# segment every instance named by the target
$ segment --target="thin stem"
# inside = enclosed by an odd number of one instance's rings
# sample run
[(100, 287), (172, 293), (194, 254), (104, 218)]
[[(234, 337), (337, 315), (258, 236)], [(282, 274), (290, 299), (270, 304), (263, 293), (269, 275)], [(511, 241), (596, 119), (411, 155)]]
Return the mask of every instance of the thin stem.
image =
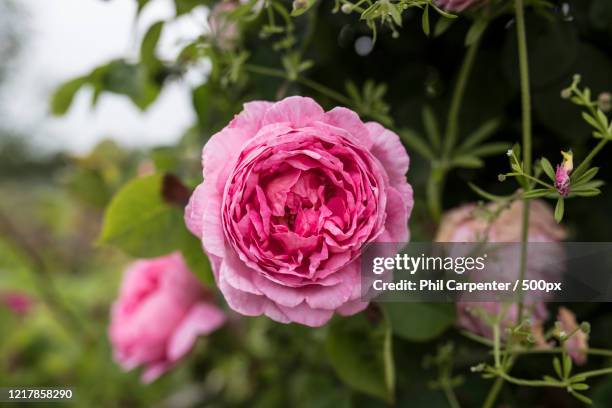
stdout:
[(511, 383), (516, 385), (534, 387), (554, 387), (563, 388), (568, 385), (564, 382), (554, 382), (543, 380), (529, 380), (517, 378), (512, 376), (501, 370), (495, 371), (498, 376)]
[(447, 121), (447, 125), (445, 130), (444, 147), (444, 156), (448, 158), (457, 139), (459, 131), (459, 115), (468, 81), (472, 70), (479, 47), (480, 42), (478, 39), (469, 47), (463, 61), (455, 87), (452, 98)]
[(596, 146), (580, 164), (574, 171), (574, 176), (578, 176), (582, 174), (586, 169), (593, 159), (603, 148), (609, 141), (609, 139), (602, 139)]
[(495, 403), (504, 383), (504, 379), (501, 377), (497, 377), (493, 385), (490, 389), (484, 402), (481, 408), (492, 408)]
[[(306, 78), (299, 77), (296, 81), (301, 84), (344, 105), (351, 105), (351, 100), (340, 93), (326, 87), (325, 86), (314, 81)], [(244, 67), (247, 71), (257, 74), (262, 75), (285, 79), (289, 79), (287, 74), (282, 70), (251, 64), (245, 64)]]
[[(518, 45), (522, 111), (523, 171), (528, 177), (531, 173), (532, 150), (531, 119), (531, 108), (530, 87), (526, 31), (523, 0), (515, 0), (515, 11), (517, 26), (517, 37)], [(522, 219), (521, 244), (520, 264), (519, 277), (521, 282), (524, 278), (526, 273), (528, 232), (529, 226), (529, 199), (524, 199)], [(519, 290), (519, 304), (517, 318), (519, 322), (522, 317), (523, 307), (523, 291)]]
[(450, 407), (453, 408), (461, 408), (461, 406), (458, 400), (452, 387), (447, 384), (443, 383), (442, 388), (443, 390)]
[(612, 366), (607, 368), (585, 372), (576, 374), (574, 377), (578, 377), (587, 378), (604, 375), (611, 374), (612, 374)]

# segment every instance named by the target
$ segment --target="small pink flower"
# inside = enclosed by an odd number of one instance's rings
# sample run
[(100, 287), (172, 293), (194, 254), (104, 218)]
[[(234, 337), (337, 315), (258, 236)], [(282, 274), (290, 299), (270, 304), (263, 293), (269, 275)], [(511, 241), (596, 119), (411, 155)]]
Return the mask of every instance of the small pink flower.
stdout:
[(487, 0), (435, 0), (436, 5), (437, 5), (445, 10), (453, 12), (461, 12), (469, 8), (477, 5), (482, 3)]
[(26, 294), (21, 292), (15, 291), (12, 291), (0, 294), (0, 302), (4, 304), (8, 309), (16, 315), (22, 316), (27, 314), (31, 309), (33, 305), (32, 299)]
[(229, 18), (228, 14), (236, 9), (240, 2), (236, 0), (225, 0), (214, 5), (211, 10), (208, 19), (209, 26), (212, 37), (218, 47), (223, 50), (230, 50), (234, 48), (239, 37), (239, 28), (237, 22)]
[(555, 176), (555, 187), (561, 196), (565, 197), (569, 195), (570, 191), (570, 179), (569, 175), (573, 169), (573, 156), (571, 151), (567, 152), (562, 151), (563, 161), (561, 165), (557, 165)]
[(211, 302), (207, 293), (188, 269), (181, 255), (177, 253), (154, 259), (136, 261), (126, 270), (118, 298), (113, 305), (109, 335), (113, 347), (115, 360), (125, 369), (129, 370), (141, 365), (146, 366), (141, 380), (146, 383), (151, 382), (170, 369), (183, 357), (188, 353), (200, 335), (207, 335), (222, 325), (226, 319), (223, 312)]
[[(522, 200), (515, 200), (507, 209), (500, 209), (496, 203), (488, 204), (481, 212), (499, 213), (492, 222), (483, 214), (479, 214), (479, 208), (474, 204), (469, 204), (447, 212), (442, 219), (440, 228), (436, 237), (436, 242), (477, 242), (485, 240), (492, 243), (500, 243), (521, 242), (521, 219), (524, 205)], [(552, 210), (546, 203), (540, 200), (531, 200), (530, 207), (529, 242), (559, 242), (567, 236), (565, 230), (555, 222)], [(497, 302), (480, 302), (458, 301), (458, 326), (484, 336), (491, 336), (491, 327), (482, 317), (482, 313), (493, 316), (501, 311), (502, 305)], [(542, 276), (549, 271), (548, 265), (558, 260), (562, 255), (556, 247), (541, 248), (537, 256), (530, 256), (527, 264), (528, 276)], [(519, 270), (519, 257), (514, 250), (519, 248), (510, 247), (502, 263), (505, 271), (509, 271), (515, 276)], [(531, 312), (532, 326), (540, 324), (547, 318), (547, 312), (543, 303), (539, 302), (527, 307)], [(506, 312), (506, 317), (503, 321), (504, 325), (514, 325), (517, 319), (518, 307), (512, 304)], [(507, 279), (507, 276), (499, 276), (499, 280)], [(473, 313), (476, 308), (479, 312)]]
[(576, 320), (575, 314), (568, 309), (560, 306), (557, 318), (565, 335), (573, 333), (569, 339), (566, 342), (565, 346), (569, 350), (568, 354), (573, 359), (576, 364), (581, 365), (587, 362), (587, 354), (583, 351), (588, 348), (588, 335), (579, 329)]
[(312, 99), (294, 96), (275, 103), (257, 101), (245, 104), (244, 109), (228, 126), (212, 137), (203, 150), (204, 181), (195, 191), (185, 212), (186, 225), (201, 241), (211, 261), (218, 285), (231, 308), (247, 316), (265, 315), (282, 323), (295, 322), (310, 326), (322, 326), (335, 314), (350, 315), (365, 309), (367, 302), (360, 300), (360, 250), (370, 242), (405, 242), (410, 238), (407, 223), (413, 205), (412, 190), (406, 179), (409, 158), (397, 135), (375, 122), (363, 123), (355, 112), (339, 107), (326, 112)]

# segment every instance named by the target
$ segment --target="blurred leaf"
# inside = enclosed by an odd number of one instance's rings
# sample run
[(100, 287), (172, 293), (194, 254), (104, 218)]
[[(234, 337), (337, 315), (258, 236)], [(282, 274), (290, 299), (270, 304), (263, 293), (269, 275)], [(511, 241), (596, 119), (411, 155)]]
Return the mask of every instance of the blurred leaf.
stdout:
[(135, 179), (125, 185), (115, 196), (107, 207), (101, 232), (98, 242), (113, 245), (136, 257), (154, 257), (166, 254), (178, 249), (185, 236), (188, 232), (184, 226), (183, 212), (180, 208), (167, 204), (162, 196), (163, 174), (157, 174)]
[(428, 5), (426, 5), (423, 11), (422, 18), (422, 29), (426, 36), (430, 36), (430, 24), (429, 13), (429, 9)]
[(353, 316), (334, 319), (330, 325), (326, 341), (326, 348), (332, 365), (340, 378), (351, 387), (362, 392), (382, 399), (390, 403), (394, 400), (395, 377), (392, 354), (392, 343), (390, 327), (386, 319), (380, 315), (375, 323), (367, 317), (365, 312)]
[(464, 168), (479, 168), (484, 166), (484, 162), (480, 159), (476, 157), (467, 155), (455, 157), (451, 160), (451, 165)]
[(476, 147), (470, 151), (471, 154), (482, 157), (487, 156), (492, 156), (504, 153), (510, 148), (510, 143), (506, 142), (496, 142), (492, 143), (489, 143)]
[(418, 133), (410, 129), (405, 129), (399, 130), (399, 135), (404, 142), (409, 148), (413, 149), (424, 157), (431, 160), (435, 160), (435, 155), (431, 149)]
[(481, 37), (488, 25), (489, 21), (482, 18), (477, 18), (473, 23), (467, 33), (465, 41), (465, 46), (470, 46), (477, 42)]
[(70, 177), (67, 186), (71, 193), (72, 193), (80, 199), (96, 207), (102, 208), (109, 202), (111, 195), (111, 191), (99, 171), (87, 168), (78, 168)]
[(470, 149), (478, 145), (485, 140), (492, 136), (497, 130), (501, 124), (501, 120), (497, 118), (493, 118), (486, 121), (478, 128), (475, 131), (468, 135), (458, 149), (458, 152), (463, 153), (469, 152)]
[(392, 328), (393, 334), (408, 340), (421, 342), (430, 340), (440, 335), (454, 323), (455, 319), (455, 309), (452, 303), (433, 303), (399, 302), (397, 303), (385, 303), (383, 307), (388, 316)]
[(181, 247), (181, 252), (190, 269), (205, 286), (213, 288), (215, 284), (211, 266), (209, 260), (205, 254), (200, 240), (191, 234), (186, 234)]
[(441, 35), (449, 29), (452, 24), (454, 20), (454, 19), (442, 17), (437, 21), (435, 28), (434, 29), (434, 37), (437, 37)]
[(425, 128), (426, 133), (429, 139), (431, 145), (435, 150), (439, 149), (440, 145), (440, 133), (439, 128), (436, 117), (432, 109), (427, 104), (423, 109), (422, 113), (422, 117)]
[(209, 0), (174, 0), (176, 12), (177, 16), (190, 12), (194, 7), (205, 5), (210, 6), (212, 2)]
[(495, 195), (487, 192), (481, 188), (474, 184), (470, 182), (468, 182), (468, 186), (477, 194), (483, 198), (490, 201), (502, 201), (511, 199), (514, 195), (505, 196)]
[(59, 86), (54, 92), (51, 98), (51, 103), (50, 101), (52, 115), (63, 116), (69, 109), (76, 94), (81, 88), (84, 85), (88, 82), (88, 77), (79, 77), (68, 81)]
[(531, 199), (536, 198), (547, 196), (549, 194), (554, 192), (554, 191), (550, 189), (546, 189), (542, 188), (544, 189), (534, 189), (523, 193), (522, 196), (523, 198), (527, 198)]
[[(599, 168), (597, 167), (593, 167), (582, 173), (583, 174), (578, 174), (578, 176), (575, 181), (573, 181), (572, 185), (577, 186), (581, 184), (586, 183), (593, 179), (597, 174), (599, 170)], [(575, 173), (574, 176), (576, 175)]]
[(157, 72), (160, 66), (160, 62), (156, 56), (156, 50), (164, 25), (164, 21), (160, 21), (153, 24), (149, 29), (142, 40), (140, 52), (140, 61), (152, 75)]

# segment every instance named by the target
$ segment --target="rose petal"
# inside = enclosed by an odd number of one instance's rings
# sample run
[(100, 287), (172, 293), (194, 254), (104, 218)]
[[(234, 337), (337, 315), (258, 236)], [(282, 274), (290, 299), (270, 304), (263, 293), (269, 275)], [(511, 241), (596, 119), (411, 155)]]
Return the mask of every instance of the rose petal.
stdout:
[(200, 302), (194, 305), (188, 313), (183, 319), (181, 323), (175, 330), (172, 337), (169, 342), (167, 354), (170, 361), (176, 361), (188, 353), (196, 341), (198, 336), (208, 334), (220, 327), (225, 322), (225, 316), (222, 311), (215, 306), (207, 303)]

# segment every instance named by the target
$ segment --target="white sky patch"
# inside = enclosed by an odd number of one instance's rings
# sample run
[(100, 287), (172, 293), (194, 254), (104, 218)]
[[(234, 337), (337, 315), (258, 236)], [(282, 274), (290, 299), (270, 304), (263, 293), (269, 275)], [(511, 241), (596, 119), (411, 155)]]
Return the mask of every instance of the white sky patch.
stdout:
[[(137, 3), (133, 0), (114, 0), (110, 1), (92, 0), (19, 0), (25, 12), (25, 38), (18, 60), (12, 63), (13, 68), (0, 93), (0, 114), (4, 127), (13, 128), (24, 134), (40, 148), (47, 150), (67, 150), (73, 152), (86, 152), (102, 139), (111, 138), (125, 146), (140, 147), (174, 143), (195, 120), (189, 85), (183, 81), (176, 81), (166, 86), (156, 102), (144, 113), (132, 104), (127, 97), (105, 93), (101, 97), (96, 108), (91, 108), (91, 90), (84, 89), (78, 93), (69, 112), (64, 117), (56, 118), (49, 115), (48, 103), (50, 95), (57, 85), (68, 79), (87, 73), (97, 66), (116, 58), (137, 56), (140, 38), (149, 25), (156, 21), (170, 19), (174, 14), (173, 0), (154, 0), (144, 9), (136, 31), (133, 24)], [(192, 13), (166, 26), (159, 44), (159, 53), (162, 58), (175, 58), (184, 39), (194, 39), (206, 29), (207, 10), (199, 8)], [(205, 78), (204, 72), (197, 78)]]

